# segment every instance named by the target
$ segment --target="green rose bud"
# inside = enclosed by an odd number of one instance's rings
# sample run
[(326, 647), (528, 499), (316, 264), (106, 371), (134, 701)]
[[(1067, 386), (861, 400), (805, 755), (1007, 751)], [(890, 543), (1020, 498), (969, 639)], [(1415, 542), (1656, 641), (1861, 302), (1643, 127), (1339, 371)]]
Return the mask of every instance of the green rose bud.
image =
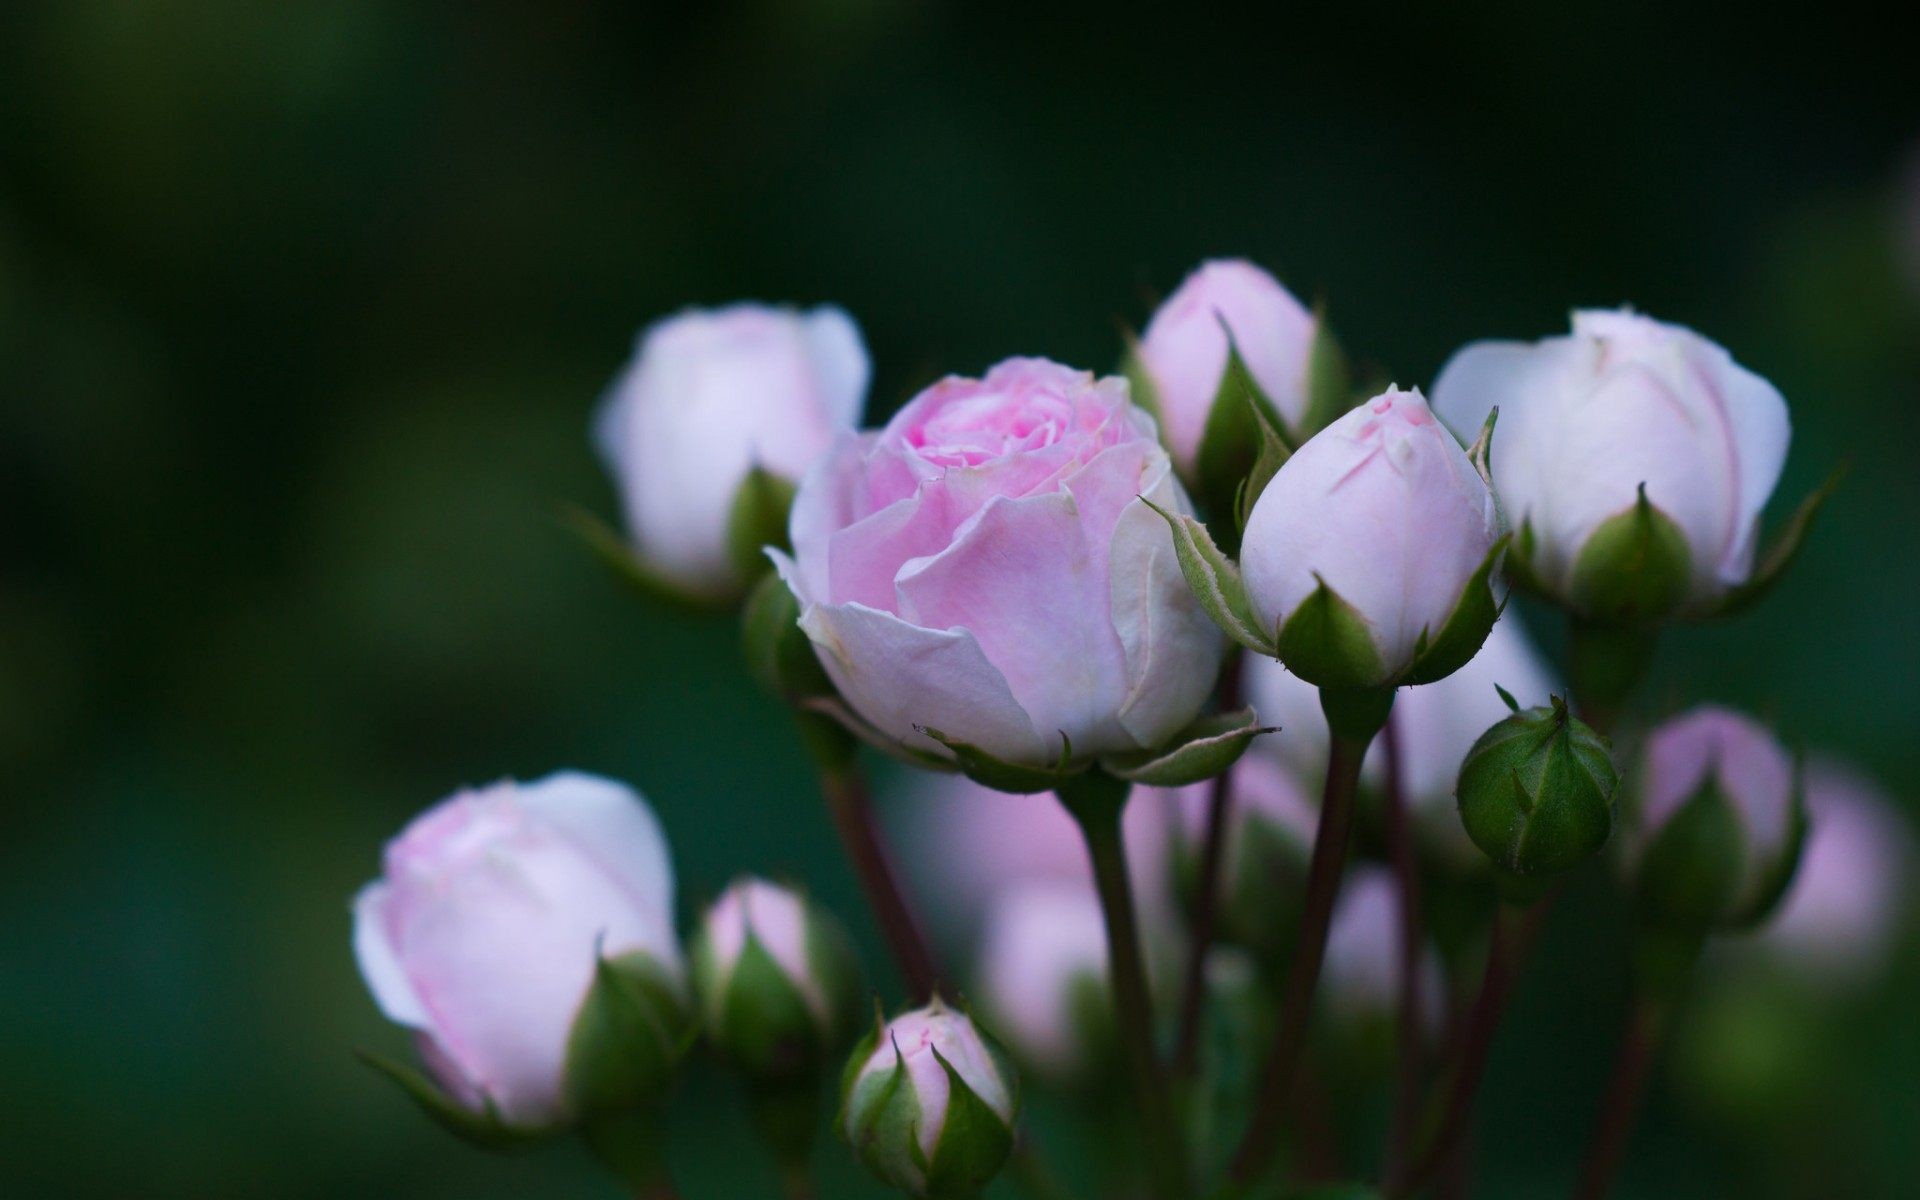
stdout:
[(1537, 877), (1562, 873), (1584, 861), (1605, 843), (1612, 829), (1618, 774), (1611, 760), (1609, 742), (1571, 715), (1563, 699), (1553, 696), (1550, 705), (1521, 710), (1508, 698), (1515, 712), (1488, 729), (1470, 749), (1461, 766), (1456, 793), (1462, 820), (1470, 839), (1502, 870), (1516, 876)]

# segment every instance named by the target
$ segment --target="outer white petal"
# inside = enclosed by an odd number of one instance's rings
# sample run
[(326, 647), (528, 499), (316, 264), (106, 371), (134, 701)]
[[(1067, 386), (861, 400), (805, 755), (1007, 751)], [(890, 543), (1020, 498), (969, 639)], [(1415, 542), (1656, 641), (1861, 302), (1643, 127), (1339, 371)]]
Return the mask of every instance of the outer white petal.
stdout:
[(815, 307), (804, 315), (804, 335), (814, 368), (822, 413), (829, 428), (851, 429), (858, 424), (871, 376), (870, 359), (856, 323), (843, 309), (831, 305)]
[(362, 888), (353, 901), (353, 949), (362, 975), (381, 1010), (392, 1021), (411, 1028), (424, 1029), (430, 1025), (430, 1018), (392, 945), (386, 925), (385, 906), (391, 895), (392, 888), (385, 880), (376, 880)]
[[(1212, 689), (1224, 649), (1224, 637), (1192, 596), (1174, 556), (1170, 533), (1163, 518), (1137, 500), (1124, 509), (1115, 528), (1109, 553), (1113, 621), (1126, 657), (1129, 692), (1119, 712), (1119, 722), (1141, 747), (1156, 747), (1192, 721)], [(1164, 454), (1152, 467), (1141, 493), (1167, 511), (1191, 511)]]
[(1738, 475), (1738, 508), (1732, 540), (1719, 567), (1721, 582), (1730, 585), (1744, 582), (1751, 573), (1760, 516), (1777, 485), (1785, 463), (1791, 437), (1790, 419), (1785, 399), (1768, 381), (1724, 357), (1717, 375), (1730, 420)]
[(940, 746), (915, 731), (914, 725), (930, 726), (1009, 762), (1050, 763), (1060, 748), (1042, 739), (998, 670), (994, 668), (971, 633), (964, 630), (929, 630), (864, 605), (814, 605), (804, 608), (799, 625), (814, 643), (821, 663), (847, 703), (877, 729), (905, 745), (927, 752), (942, 753)]
[[(617, 781), (580, 772), (562, 771), (519, 786), (519, 802), (524, 810), (568, 838), (577, 851), (633, 896), (636, 907), (670, 927), (673, 919), (674, 872), (665, 835), (654, 811), (635, 790)], [(678, 965), (678, 947), (669, 947), (673, 952), (668, 965)]]

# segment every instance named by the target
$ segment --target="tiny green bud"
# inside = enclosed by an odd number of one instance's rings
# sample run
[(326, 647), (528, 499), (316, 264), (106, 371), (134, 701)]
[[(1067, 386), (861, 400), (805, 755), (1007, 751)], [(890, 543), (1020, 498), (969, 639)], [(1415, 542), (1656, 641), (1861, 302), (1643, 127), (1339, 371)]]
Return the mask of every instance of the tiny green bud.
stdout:
[(1471, 840), (1504, 871), (1523, 877), (1560, 874), (1588, 858), (1605, 843), (1612, 829), (1618, 774), (1611, 760), (1609, 742), (1572, 716), (1562, 698), (1555, 696), (1549, 705), (1518, 711), (1494, 725), (1477, 740), (1462, 762), (1456, 790), (1462, 821)]

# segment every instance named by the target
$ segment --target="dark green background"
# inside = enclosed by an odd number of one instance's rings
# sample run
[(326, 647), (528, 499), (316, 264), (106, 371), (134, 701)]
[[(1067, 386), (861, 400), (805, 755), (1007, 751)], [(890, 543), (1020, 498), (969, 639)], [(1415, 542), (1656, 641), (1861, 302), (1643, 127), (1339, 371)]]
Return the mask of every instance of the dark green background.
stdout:
[[(1021, 352), (1104, 366), (1118, 334), (1203, 255), (1250, 254), (1328, 307), (1350, 350), (1420, 384), (1466, 339), (1553, 333), (1571, 305), (1627, 302), (1710, 333), (1789, 396), (1797, 430), (1782, 497), (1797, 496), (1848, 455), (1855, 471), (1793, 577), (1753, 616), (1670, 638), (1659, 699), (1727, 698), (1772, 716), (1791, 739), (1844, 752), (1909, 796), (1919, 783), (1913, 412), (1920, 378), (1920, 198), (1902, 189), (1920, 119), (1908, 39), (1839, 4), (1799, 6), (1791, 22), (1724, 5), (1495, 3), (1445, 18), (1384, 12), (1336, 25), (1331, 4), (1247, 11), (858, 0), (670, 10), (648, 5), (60, 1), (0, 8), (0, 1192), (13, 1196), (612, 1195), (575, 1153), (500, 1164), (445, 1139), (350, 1060), (349, 1046), (401, 1047), (365, 996), (349, 956), (347, 900), (406, 817), (460, 784), (575, 765), (636, 781), (666, 820), (690, 906), (741, 868), (794, 873), (846, 914), (858, 906), (781, 715), (736, 672), (727, 625), (638, 609), (552, 526), (554, 500), (613, 506), (585, 436), (589, 411), (641, 322), (685, 304), (743, 297), (843, 303), (861, 321), (876, 359), (876, 416), (923, 378)], [(1726, 1038), (1755, 1087), (1661, 1086), (1621, 1194), (1904, 1195), (1920, 1173), (1914, 954), (1878, 994), (1831, 1011), (1763, 1007), (1757, 1022), (1806, 1035), (1767, 1063), (1764, 1038)], [(1557, 1194), (1568, 1179), (1620, 1008), (1617, 923), (1596, 880), (1564, 910), (1495, 1056), (1482, 1116), (1488, 1196)], [(694, 1198), (769, 1191), (724, 1084), (699, 1079), (677, 1109), (675, 1158)], [(829, 1148), (837, 1195), (855, 1175)]]

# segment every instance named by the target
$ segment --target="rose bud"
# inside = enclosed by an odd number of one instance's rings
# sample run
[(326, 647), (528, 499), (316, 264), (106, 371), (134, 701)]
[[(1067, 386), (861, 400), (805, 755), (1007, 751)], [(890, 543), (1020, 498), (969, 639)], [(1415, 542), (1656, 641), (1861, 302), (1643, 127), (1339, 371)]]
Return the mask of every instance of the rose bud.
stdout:
[(905, 1013), (873, 1031), (854, 1051), (843, 1080), (841, 1129), (861, 1161), (884, 1183), (919, 1197), (973, 1196), (997, 1174), (1011, 1149), (1017, 1104), (1016, 1080), (1010, 1068), (965, 1014), (950, 1009), (936, 997), (927, 1007)]
[(1337, 349), (1318, 318), (1266, 271), (1245, 260), (1215, 260), (1202, 263), (1156, 311), (1135, 348), (1136, 402), (1153, 412), (1181, 477), (1211, 495), (1220, 481), (1236, 487), (1249, 467), (1258, 442), (1243, 387), (1226, 388), (1230, 352), (1229, 339), (1270, 419), (1301, 441), (1345, 407), (1344, 371)]
[(613, 385), (596, 418), (596, 442), (619, 490), (639, 567), (668, 590), (704, 599), (732, 599), (764, 568), (763, 544), (782, 541), (788, 497), (796, 481), (840, 433), (856, 426), (869, 381), (869, 359), (854, 322), (838, 308), (822, 307), (803, 312), (754, 304), (737, 304), (713, 310), (690, 310), (657, 322), (642, 332), (632, 359)]
[(792, 508), (793, 559), (776, 557), (802, 608), (800, 620), (841, 696), (875, 736), (917, 754), (947, 757), (959, 744), (999, 762), (1051, 769), (1069, 752), (1075, 759), (1159, 748), (1192, 720), (1214, 684), (1222, 641), (1181, 578), (1166, 525), (1140, 497), (1182, 512), (1187, 504), (1147, 415), (1128, 402), (1127, 384), (1038, 359), (1010, 359), (979, 380), (949, 377), (917, 395), (882, 429), (842, 443), (806, 475)]
[(1472, 841), (1506, 874), (1525, 878), (1558, 875), (1586, 860), (1605, 843), (1612, 830), (1615, 794), (1619, 780), (1607, 741), (1571, 715), (1564, 700), (1555, 695), (1548, 705), (1521, 710), (1515, 702), (1512, 712), (1483, 733), (1460, 762), (1457, 790), (1460, 817)]
[(695, 989), (709, 1039), (726, 1058), (751, 1076), (774, 1079), (808, 1076), (819, 1070), (828, 1055), (841, 1048), (857, 1014), (858, 966), (844, 929), (810, 900), (793, 890), (750, 877), (734, 882), (709, 909), (690, 948)]
[(1752, 926), (1771, 911), (1792, 878), (1806, 829), (1805, 802), (1796, 764), (1762, 725), (1747, 717), (1719, 707), (1702, 706), (1660, 725), (1648, 738), (1638, 781), (1639, 794), (1630, 854), (1644, 913), (1658, 926), (1694, 934)]
[(1251, 612), (1291, 672), (1325, 690), (1371, 689), (1441, 678), (1466, 661), (1481, 645), (1498, 611), (1485, 583), (1498, 547), (1499, 527), (1492, 493), (1463, 449), (1433, 416), (1420, 393), (1389, 390), (1341, 417), (1294, 452), (1268, 483), (1251, 512), (1242, 545), (1240, 567)]
[(1104, 922), (1097, 898), (1090, 887), (1064, 882), (1032, 882), (1005, 893), (989, 911), (978, 962), (977, 976), (982, 1006), (1021, 1064), (1055, 1083), (1083, 1082), (1110, 1053), (1114, 1031)]
[(1872, 783), (1842, 765), (1815, 761), (1807, 769), (1806, 792), (1809, 825), (1799, 867), (1774, 916), (1758, 934), (1760, 942), (1779, 961), (1820, 984), (1844, 987), (1867, 982), (1885, 965), (1906, 921), (1914, 852), (1913, 834), (1900, 809)]
[(360, 970), (386, 1016), (415, 1031), (422, 1059), (444, 1093), (399, 1064), (372, 1059), (449, 1128), (484, 1143), (569, 1124), (580, 1116), (637, 1106), (658, 1095), (669, 1082), (685, 1038), (684, 968), (672, 923), (673, 875), (664, 837), (653, 813), (634, 791), (611, 780), (566, 771), (526, 784), (509, 781), (455, 795), (414, 820), (384, 851), (384, 876), (361, 890), (354, 903), (354, 947)]
[[(1307, 870), (1318, 822), (1318, 802), (1295, 773), (1271, 755), (1252, 753), (1235, 764), (1230, 775), (1230, 801), (1216, 911), (1217, 935), (1222, 942), (1255, 950), (1263, 961), (1279, 962), (1289, 953), (1304, 899)], [(1178, 892), (1190, 911), (1196, 902), (1210, 805), (1210, 788), (1195, 788), (1179, 796), (1180, 837), (1175, 841), (1172, 875)]]
[(1457, 352), (1434, 383), (1434, 407), (1457, 432), (1471, 433), (1496, 406), (1500, 413), (1490, 452), (1495, 484), (1516, 532), (1509, 567), (1515, 578), (1602, 622), (1647, 621), (1678, 611), (1709, 609), (1752, 576), (1759, 517), (1780, 476), (1790, 438), (1786, 403), (1770, 383), (1738, 365), (1723, 348), (1693, 332), (1625, 311), (1582, 310), (1573, 314), (1572, 335), (1532, 343), (1479, 341)]

